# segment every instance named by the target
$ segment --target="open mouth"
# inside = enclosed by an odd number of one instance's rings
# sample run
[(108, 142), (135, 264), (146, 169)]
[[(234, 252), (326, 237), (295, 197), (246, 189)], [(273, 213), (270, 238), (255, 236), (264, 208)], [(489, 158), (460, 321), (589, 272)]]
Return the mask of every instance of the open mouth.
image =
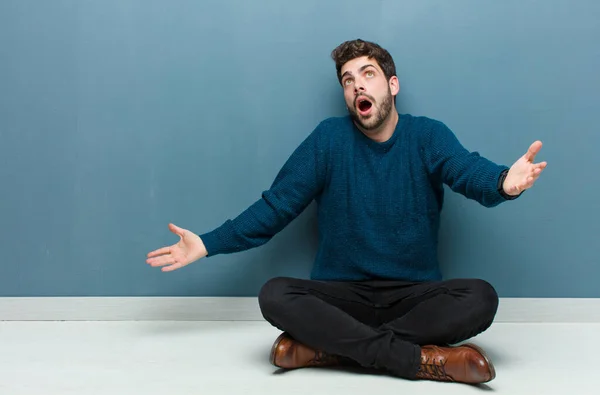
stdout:
[(373, 106), (372, 102), (369, 99), (362, 97), (357, 100), (357, 108), (360, 114), (364, 116), (369, 114)]

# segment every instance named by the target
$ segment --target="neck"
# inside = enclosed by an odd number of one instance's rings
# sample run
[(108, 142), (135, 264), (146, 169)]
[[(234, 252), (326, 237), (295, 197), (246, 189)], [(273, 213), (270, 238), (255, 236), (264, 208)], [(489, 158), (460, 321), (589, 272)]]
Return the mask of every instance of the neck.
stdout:
[(359, 125), (355, 123), (358, 129), (369, 138), (377, 142), (381, 143), (386, 141), (390, 139), (394, 133), (396, 127), (398, 122), (398, 115), (397, 111), (393, 110), (384, 121), (377, 129), (366, 130)]

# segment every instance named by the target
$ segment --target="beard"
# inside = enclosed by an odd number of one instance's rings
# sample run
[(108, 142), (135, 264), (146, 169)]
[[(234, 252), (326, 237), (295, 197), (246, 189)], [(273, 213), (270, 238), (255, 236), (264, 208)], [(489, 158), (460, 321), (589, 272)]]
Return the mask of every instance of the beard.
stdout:
[[(356, 106), (356, 99), (351, 109), (349, 106), (348, 110), (352, 120), (365, 130), (377, 130), (385, 121), (391, 112), (393, 105), (393, 97), (388, 86), (388, 94), (382, 99), (381, 104), (376, 106), (376, 111), (372, 111), (367, 117), (362, 117), (358, 112)], [(371, 96), (363, 95), (371, 100), (373, 107), (376, 104), (374, 100)]]

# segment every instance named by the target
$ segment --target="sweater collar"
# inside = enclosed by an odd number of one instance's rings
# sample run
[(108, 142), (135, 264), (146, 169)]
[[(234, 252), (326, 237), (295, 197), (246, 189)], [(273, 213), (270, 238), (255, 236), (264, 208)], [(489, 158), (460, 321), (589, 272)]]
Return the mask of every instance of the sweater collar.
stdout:
[(349, 116), (348, 118), (352, 124), (352, 128), (355, 133), (359, 135), (359, 139), (364, 142), (370, 147), (375, 150), (383, 152), (389, 151), (393, 146), (397, 140), (401, 129), (403, 125), (404, 119), (401, 114), (398, 114), (398, 121), (391, 137), (387, 140), (383, 142), (378, 142), (370, 138), (363, 133), (355, 124)]

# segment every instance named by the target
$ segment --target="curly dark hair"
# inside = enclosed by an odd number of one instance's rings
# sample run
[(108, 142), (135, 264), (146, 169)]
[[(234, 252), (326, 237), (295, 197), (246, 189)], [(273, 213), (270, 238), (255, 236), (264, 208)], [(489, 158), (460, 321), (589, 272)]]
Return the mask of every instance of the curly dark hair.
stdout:
[(388, 82), (393, 76), (396, 76), (396, 68), (392, 57), (389, 52), (377, 44), (372, 42), (364, 41), (360, 39), (355, 40), (347, 41), (341, 44), (332, 51), (331, 56), (334, 61), (335, 61), (338, 79), (341, 85), (341, 70), (343, 65), (347, 62), (353, 59), (364, 56), (375, 59), (381, 68)]

